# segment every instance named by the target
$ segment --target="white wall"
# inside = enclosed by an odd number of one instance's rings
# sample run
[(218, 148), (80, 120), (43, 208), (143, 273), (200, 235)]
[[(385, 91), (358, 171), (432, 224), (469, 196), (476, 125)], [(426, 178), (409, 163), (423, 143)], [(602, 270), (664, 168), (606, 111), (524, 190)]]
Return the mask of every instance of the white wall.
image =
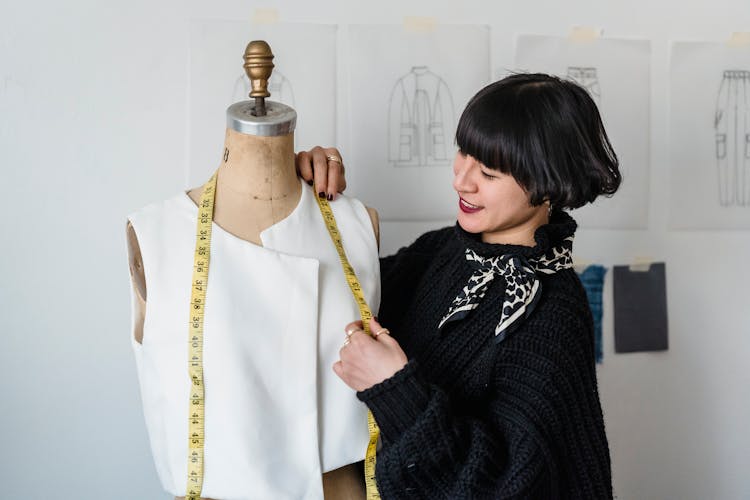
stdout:
[[(256, 7), (277, 7), (282, 21), (330, 23), (400, 23), (405, 15), (434, 16), (440, 22), (491, 24), (494, 68), (512, 67), (514, 35), (521, 33), (565, 35), (573, 25), (602, 26), (607, 36), (652, 39), (652, 190), (648, 231), (581, 230), (577, 236), (576, 253), (608, 265), (631, 262), (635, 255), (667, 261), (670, 350), (662, 354), (613, 354), (611, 281), (607, 279), (604, 326), (605, 361), (600, 370), (600, 387), (612, 452), (615, 493), (622, 499), (737, 499), (750, 497), (750, 376), (745, 363), (750, 354), (749, 231), (667, 231), (668, 185), (668, 41), (673, 40), (725, 40), (732, 31), (750, 31), (750, 6), (746, 0), (678, 1), (619, 0), (412, 2), (293, 1), (263, 4), (225, 0), (212, 2), (144, 1), (110, 3), (83, 0), (25, 3), (2, 0), (0, 7), (0, 160), (4, 217), (0, 217), (0, 311), (3, 321), (0, 349), (0, 423), (2, 498), (128, 499), (163, 498), (150, 457), (129, 341), (130, 309), (124, 232), (126, 213), (186, 187), (188, 23), (191, 18), (249, 19)], [(393, 250), (435, 224), (383, 223), (383, 250)]]

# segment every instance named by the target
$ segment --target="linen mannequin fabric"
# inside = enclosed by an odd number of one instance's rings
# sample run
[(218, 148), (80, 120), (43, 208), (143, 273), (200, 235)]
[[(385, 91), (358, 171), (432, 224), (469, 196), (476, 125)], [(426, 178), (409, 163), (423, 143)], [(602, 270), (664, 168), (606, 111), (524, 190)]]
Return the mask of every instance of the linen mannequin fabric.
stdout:
[[(204, 496), (223, 499), (323, 499), (321, 473), (364, 459), (368, 441), (367, 409), (331, 369), (344, 338), (343, 325), (359, 318), (359, 311), (346, 282), (337, 253), (310, 188), (302, 182), (302, 194), (298, 205), (288, 217), (260, 233), (263, 247), (240, 239), (213, 223), (204, 326), (205, 440)], [(198, 207), (184, 191), (172, 198), (147, 206), (128, 216), (139, 239), (147, 286), (147, 304), (142, 345), (131, 337), (138, 370), (144, 413), (154, 460), (163, 488), (172, 495), (185, 496), (187, 478), (189, 377), (187, 369), (188, 349), (188, 320)], [(345, 251), (360, 280), (366, 300), (375, 311), (379, 307), (380, 293), (378, 254), (371, 221), (363, 204), (352, 198), (340, 196), (331, 205), (343, 239)]]

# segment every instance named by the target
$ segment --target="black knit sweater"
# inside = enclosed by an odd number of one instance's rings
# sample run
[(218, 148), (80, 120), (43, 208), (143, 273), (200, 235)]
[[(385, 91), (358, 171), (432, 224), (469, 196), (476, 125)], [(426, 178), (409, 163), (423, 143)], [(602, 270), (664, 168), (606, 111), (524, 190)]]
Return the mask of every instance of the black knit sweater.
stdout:
[(377, 454), (376, 478), (382, 498), (470, 499), (479, 498), (570, 498), (603, 499), (612, 497), (610, 459), (596, 383), (592, 317), (582, 285), (572, 268), (540, 277), (542, 294), (532, 314), (501, 343), (494, 342), (494, 328), (499, 323), (505, 283), (500, 276), (494, 280), (478, 307), (463, 320), (449, 323), (438, 332), (438, 323), (473, 272), (464, 256), (467, 245), (482, 257), (512, 253), (530, 257), (539, 256), (576, 231), (576, 222), (563, 211), (554, 211), (550, 223), (535, 231), (536, 247), (488, 244), (457, 226), (426, 233), (393, 256), (381, 259), (382, 297), (378, 320), (390, 329), (410, 360), (406, 366), (390, 378), (357, 394), (368, 405), (380, 427), (382, 446)]

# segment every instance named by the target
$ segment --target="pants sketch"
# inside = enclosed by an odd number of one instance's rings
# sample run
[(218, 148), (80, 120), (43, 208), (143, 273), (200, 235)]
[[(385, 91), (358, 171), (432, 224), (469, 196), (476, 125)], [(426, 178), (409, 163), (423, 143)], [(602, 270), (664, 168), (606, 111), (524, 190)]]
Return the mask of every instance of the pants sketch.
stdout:
[(585, 88), (598, 105), (600, 104), (601, 92), (597, 74), (597, 69), (594, 67), (568, 67), (567, 73), (567, 77)]
[(716, 157), (718, 170), (719, 200), (721, 206), (730, 206), (736, 204), (740, 206), (750, 206), (750, 71), (740, 70), (729, 70), (724, 71), (718, 95), (714, 124), (715, 132)]
[(417, 66), (397, 81), (392, 91), (389, 106), (389, 161), (398, 166), (423, 166), (448, 164), (451, 160), (449, 154), (454, 132), (453, 100), (447, 84), (437, 75), (424, 66)]

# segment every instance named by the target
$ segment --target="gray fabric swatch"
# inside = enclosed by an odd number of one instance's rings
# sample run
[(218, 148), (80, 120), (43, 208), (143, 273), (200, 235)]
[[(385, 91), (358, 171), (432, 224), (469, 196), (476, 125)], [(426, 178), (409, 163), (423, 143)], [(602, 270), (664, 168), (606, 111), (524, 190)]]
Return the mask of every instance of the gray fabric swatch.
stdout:
[(665, 263), (652, 263), (648, 271), (632, 271), (629, 266), (614, 266), (613, 271), (613, 281), (615, 336), (615, 352), (621, 353), (628, 352), (668, 350), (668, 330), (665, 269)]

